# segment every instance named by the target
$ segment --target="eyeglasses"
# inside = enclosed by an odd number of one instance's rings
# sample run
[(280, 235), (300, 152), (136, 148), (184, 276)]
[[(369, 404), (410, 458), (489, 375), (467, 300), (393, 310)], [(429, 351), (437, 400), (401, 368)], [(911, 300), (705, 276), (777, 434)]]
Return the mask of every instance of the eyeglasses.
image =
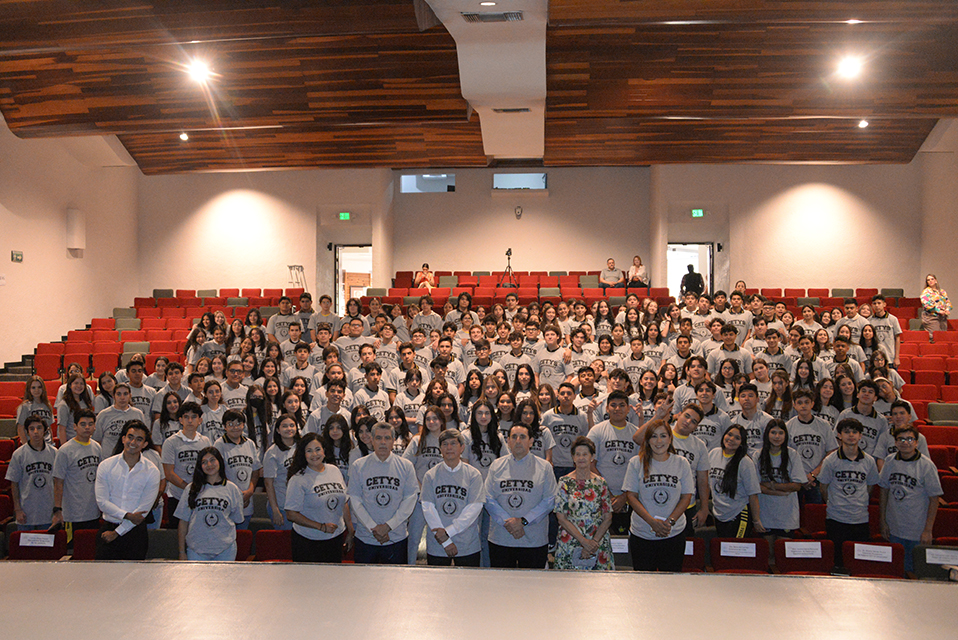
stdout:
[(896, 442), (907, 443), (912, 443), (916, 441), (916, 438), (909, 436), (905, 437), (898, 437), (896, 438)]

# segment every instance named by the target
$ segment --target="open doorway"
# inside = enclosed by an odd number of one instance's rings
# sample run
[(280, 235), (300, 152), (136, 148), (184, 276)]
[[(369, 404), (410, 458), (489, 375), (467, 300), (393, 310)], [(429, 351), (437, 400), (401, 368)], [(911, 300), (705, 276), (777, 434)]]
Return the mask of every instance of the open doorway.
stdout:
[(367, 290), (370, 286), (372, 269), (372, 250), (371, 245), (335, 245), (335, 297), (334, 304), (335, 312), (340, 315), (344, 315), (346, 302), (350, 298), (359, 298), (365, 295)]
[(671, 295), (678, 300), (681, 295), (681, 282), (684, 275), (688, 273), (688, 266), (692, 265), (695, 271), (701, 274), (705, 283), (705, 291), (709, 293), (713, 292), (713, 243), (668, 243), (667, 248), (667, 284)]

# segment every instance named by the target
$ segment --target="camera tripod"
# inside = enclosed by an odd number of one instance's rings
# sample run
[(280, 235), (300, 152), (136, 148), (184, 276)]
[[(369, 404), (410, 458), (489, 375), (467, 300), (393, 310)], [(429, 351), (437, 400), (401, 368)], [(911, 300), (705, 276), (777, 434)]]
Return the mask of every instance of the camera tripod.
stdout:
[(518, 288), (518, 283), (514, 272), (511, 266), (511, 249), (506, 253), (507, 259), (507, 266), (499, 280), (497, 287), (502, 288), (506, 287), (511, 288)]

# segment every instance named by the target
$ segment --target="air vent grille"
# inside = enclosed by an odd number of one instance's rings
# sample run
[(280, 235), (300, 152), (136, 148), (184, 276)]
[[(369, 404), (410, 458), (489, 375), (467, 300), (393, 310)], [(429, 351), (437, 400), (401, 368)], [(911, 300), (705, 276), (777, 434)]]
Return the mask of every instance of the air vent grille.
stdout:
[(509, 22), (517, 22), (523, 20), (523, 11), (510, 11), (508, 12), (461, 12), (461, 15), (466, 22), (471, 23), (486, 23)]
[(526, 113), (530, 112), (530, 108), (493, 108), (492, 111), (496, 113), (507, 113), (505, 114), (514, 113)]

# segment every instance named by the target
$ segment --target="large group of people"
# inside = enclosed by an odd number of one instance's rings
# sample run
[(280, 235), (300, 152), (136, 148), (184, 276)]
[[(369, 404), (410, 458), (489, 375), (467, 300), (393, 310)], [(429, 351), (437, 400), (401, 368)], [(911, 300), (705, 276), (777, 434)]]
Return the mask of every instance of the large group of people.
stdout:
[[(798, 320), (783, 304), (745, 293), (743, 284), (728, 294), (687, 292), (679, 303), (664, 306), (630, 293), (619, 310), (602, 299), (590, 308), (581, 300), (520, 306), (514, 293), (489, 309), (475, 308), (466, 292), (438, 312), (428, 292), (407, 308), (349, 300), (341, 317), (324, 294), (315, 311), (310, 294), (280, 300), (279, 311), (264, 323), (257, 310), (228, 323), (222, 314), (206, 313), (191, 332), (182, 364), (160, 358), (148, 376), (142, 356), (98, 378), (95, 395), (80, 370), (71, 370), (51, 407), (42, 378), (30, 379), (18, 417), (21, 443), (9, 465), (17, 525), (22, 529), (98, 529), (98, 558), (145, 558), (148, 528), (161, 526), (166, 495), (166, 526), (178, 529), (182, 559), (231, 561), (236, 555), (235, 529), (250, 527), (253, 494), (262, 483), (273, 528), (291, 529), (293, 558), (305, 562), (340, 562), (351, 549), (356, 562), (414, 564), (424, 536), (428, 564), (447, 565), (606, 570), (614, 567), (610, 535), (627, 535), (635, 570), (680, 571), (688, 535), (709, 524), (723, 537), (790, 537), (798, 530), (800, 503), (827, 503), (827, 536), (836, 543), (836, 565), (842, 565), (841, 541), (868, 539), (868, 503), (874, 484), (881, 486), (880, 522), (883, 536), (910, 549), (930, 541), (941, 487), (911, 405), (898, 396), (904, 380), (897, 374), (901, 328), (880, 294), (861, 307), (851, 298), (839, 309), (802, 308)], [(948, 314), (939, 292), (934, 313)], [(432, 282), (425, 264), (424, 289)]]

